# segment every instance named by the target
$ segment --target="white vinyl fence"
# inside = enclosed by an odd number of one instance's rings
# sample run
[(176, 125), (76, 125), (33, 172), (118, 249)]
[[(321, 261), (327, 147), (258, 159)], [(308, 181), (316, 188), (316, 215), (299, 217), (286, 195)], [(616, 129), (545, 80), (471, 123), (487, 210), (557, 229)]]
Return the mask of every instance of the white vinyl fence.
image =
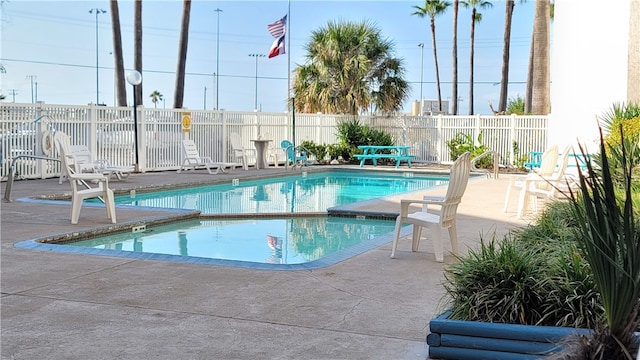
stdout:
[[(72, 138), (72, 144), (86, 144), (96, 159), (104, 159), (117, 167), (136, 163), (134, 115), (131, 107), (81, 106), (38, 104), (24, 104), (0, 102), (0, 121), (2, 180), (6, 180), (12, 160), (20, 154), (47, 156), (57, 158), (57, 153), (51, 143), (51, 134), (62, 130)], [(160, 109), (139, 107), (136, 119), (138, 126), (138, 163), (141, 171), (161, 171), (178, 169), (182, 160), (181, 140), (188, 137), (195, 141), (202, 156), (209, 156), (215, 161), (233, 161), (228, 134), (239, 133), (245, 147), (253, 147), (251, 140), (261, 138), (273, 140), (272, 146), (277, 148), (284, 139), (293, 139), (293, 114), (277, 113)], [(417, 162), (451, 162), (446, 143), (460, 133), (468, 134), (500, 154), (500, 163), (507, 166), (514, 163), (513, 143), (517, 144), (520, 154), (527, 154), (531, 151), (544, 151), (547, 144), (547, 116), (419, 116), (399, 115), (390, 117), (376, 116), (359, 116), (358, 120), (361, 124), (384, 130), (394, 136), (397, 144), (410, 145)], [(352, 120), (349, 115), (295, 114), (295, 144), (308, 140), (318, 144), (338, 144), (337, 123)], [(58, 176), (60, 167), (58, 162), (26, 158), (22, 158), (16, 162), (18, 178), (46, 178)], [(184, 131), (184, 119), (190, 119), (189, 132)]]

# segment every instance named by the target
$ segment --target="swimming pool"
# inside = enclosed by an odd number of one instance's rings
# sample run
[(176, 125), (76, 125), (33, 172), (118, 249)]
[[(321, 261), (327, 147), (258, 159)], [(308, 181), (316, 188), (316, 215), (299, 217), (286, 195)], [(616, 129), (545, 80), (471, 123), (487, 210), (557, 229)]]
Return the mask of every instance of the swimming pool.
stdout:
[(313, 173), (299, 172), (294, 175), (261, 179), (239, 179), (226, 184), (117, 196), (116, 203), (120, 206), (171, 208), (184, 213), (191, 209), (201, 210), (203, 214), (218, 214), (224, 217), (210, 220), (206, 217), (164, 225), (145, 224), (140, 227), (142, 231), (106, 235), (71, 243), (65, 240), (64, 244), (42, 243), (27, 241), (16, 246), (27, 248), (39, 248), (44, 250), (167, 261), (207, 264), (271, 270), (309, 269), (328, 266), (392, 241), (395, 222), (389, 220), (387, 214), (372, 215), (388, 219), (371, 218), (371, 214), (355, 217), (326, 216), (328, 209), (400, 193), (439, 186), (448, 183), (448, 176), (363, 171), (351, 172), (328, 171)]
[(110, 255), (185, 262), (190, 262), (253, 268), (272, 269), (310, 269), (329, 265), (388, 242), (388, 234), (394, 230), (394, 221), (384, 220), (318, 216), (314, 217), (296, 217), (281, 219), (242, 219), (189, 221), (155, 227), (144, 232), (117, 234), (65, 244), (68, 247), (90, 247), (93, 254)]
[(448, 183), (448, 176), (418, 175), (411, 173), (357, 172), (330, 172), (304, 173), (278, 178), (245, 180), (240, 179), (231, 183), (175, 190), (133, 194), (116, 197), (116, 204), (149, 207), (196, 209), (205, 214), (226, 214), (303, 213), (326, 212), (328, 208), (400, 193), (439, 186)]

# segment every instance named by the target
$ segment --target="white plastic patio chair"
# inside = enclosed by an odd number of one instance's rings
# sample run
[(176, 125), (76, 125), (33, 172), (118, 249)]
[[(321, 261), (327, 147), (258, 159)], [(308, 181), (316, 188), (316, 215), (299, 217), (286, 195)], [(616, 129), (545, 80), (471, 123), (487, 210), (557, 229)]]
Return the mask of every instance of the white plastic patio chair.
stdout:
[(240, 135), (237, 133), (230, 133), (229, 137), (233, 154), (237, 161), (241, 162), (244, 170), (248, 170), (248, 163), (249, 159), (257, 159), (257, 152), (255, 148), (247, 148), (242, 145), (242, 141)]
[[(101, 173), (111, 178), (115, 176), (119, 180), (126, 180), (134, 170), (134, 166), (112, 166), (107, 160), (101, 159), (93, 160), (93, 156), (86, 145), (68, 145), (69, 153), (74, 155), (76, 159), (76, 167), (79, 172), (90, 172)], [(59, 184), (66, 180), (67, 175), (63, 168), (60, 174)]]
[[(116, 223), (115, 204), (113, 191), (109, 188), (108, 181), (108, 177), (99, 173), (79, 173), (75, 156), (69, 153), (69, 137), (65, 134), (61, 132), (56, 132), (54, 136), (56, 146), (60, 154), (62, 165), (72, 186), (72, 200), (71, 223), (77, 225), (82, 206), (85, 199), (96, 198), (100, 198), (104, 202), (107, 214), (107, 218), (111, 220), (112, 223)], [(96, 187), (91, 187), (88, 183), (96, 183)], [(85, 189), (79, 189), (79, 184), (84, 185)]]
[(559, 151), (557, 145), (553, 145), (546, 150), (542, 155), (541, 159), (540, 168), (526, 175), (514, 175), (510, 177), (510, 181), (505, 196), (503, 212), (507, 212), (512, 189), (522, 189), (524, 185), (525, 180), (530, 179), (538, 179), (541, 177), (551, 176), (556, 169)]
[(570, 158), (571, 146), (567, 146), (563, 151), (561, 160), (556, 170), (550, 175), (546, 176), (539, 174), (534, 174), (524, 179), (519, 186), (521, 187), (518, 204), (517, 218), (521, 218), (524, 212), (531, 206), (533, 213), (537, 213), (538, 209), (538, 199), (556, 199), (560, 193), (560, 188), (565, 188), (570, 185), (571, 180), (567, 178), (566, 171)]
[[(421, 199), (402, 199), (400, 213), (396, 220), (395, 235), (392, 247), (391, 258), (395, 258), (400, 233), (403, 223), (413, 224), (412, 243), (412, 251), (417, 251), (420, 243), (422, 228), (427, 226), (432, 234), (436, 261), (444, 262), (441, 230), (448, 229), (453, 254), (458, 254), (457, 232), (456, 227), (457, 208), (467, 187), (471, 165), (471, 155), (468, 151), (457, 158), (451, 169), (449, 182), (445, 196), (425, 196)], [(422, 210), (410, 213), (408, 208), (412, 204), (422, 204)], [(429, 205), (440, 206), (440, 212), (430, 212)]]
[(183, 161), (180, 167), (177, 171), (177, 173), (181, 173), (184, 169), (186, 171), (190, 170), (194, 171), (200, 168), (205, 168), (209, 174), (217, 174), (220, 172), (226, 172), (225, 168), (229, 167), (233, 169), (241, 165), (237, 163), (219, 162), (215, 162), (209, 157), (201, 156), (194, 141), (190, 139), (186, 139), (182, 141), (184, 157)]

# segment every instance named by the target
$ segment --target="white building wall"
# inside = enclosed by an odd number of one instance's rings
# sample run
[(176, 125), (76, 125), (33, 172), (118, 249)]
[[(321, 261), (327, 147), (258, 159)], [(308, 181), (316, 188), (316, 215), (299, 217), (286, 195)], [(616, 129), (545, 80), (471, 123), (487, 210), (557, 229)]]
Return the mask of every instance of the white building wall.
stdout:
[(580, 143), (587, 146), (591, 152), (598, 143), (598, 128), (597, 117), (608, 111), (615, 102), (626, 102), (627, 96), (628, 47), (629, 31), (629, 9), (631, 0), (598, 1), (594, 0), (575, 1), (571, 0), (556, 0), (551, 65), (551, 112), (549, 122), (549, 144), (558, 144), (561, 148), (568, 144), (576, 145)]

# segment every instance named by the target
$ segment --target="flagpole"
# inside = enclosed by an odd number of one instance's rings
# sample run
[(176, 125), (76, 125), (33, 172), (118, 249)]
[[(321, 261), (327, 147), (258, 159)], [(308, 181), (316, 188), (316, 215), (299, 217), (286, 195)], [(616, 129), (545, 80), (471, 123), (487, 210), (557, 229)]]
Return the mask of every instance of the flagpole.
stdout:
[[(291, 81), (290, 77), (291, 71), (290, 72), (291, 62), (291, 50), (290, 52), (291, 44), (290, 36), (291, 34), (291, 18), (290, 14), (291, 8), (291, 2), (292, 1), (288, 0), (287, 25), (286, 33), (287, 37), (287, 42), (286, 42), (288, 63), (287, 66), (287, 103), (291, 103), (292, 109), (289, 113), (292, 114), (294, 105), (293, 101), (291, 101)], [(293, 116), (291, 115), (292, 133), (292, 142), (295, 150), (296, 143), (295, 134), (295, 121)]]

